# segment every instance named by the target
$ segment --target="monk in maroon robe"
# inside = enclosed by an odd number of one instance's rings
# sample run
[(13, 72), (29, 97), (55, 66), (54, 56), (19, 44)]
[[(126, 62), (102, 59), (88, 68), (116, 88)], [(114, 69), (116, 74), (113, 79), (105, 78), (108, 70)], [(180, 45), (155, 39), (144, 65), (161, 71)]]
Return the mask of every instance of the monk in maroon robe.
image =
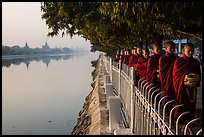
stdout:
[(130, 68), (134, 66), (134, 64), (137, 64), (138, 58), (142, 56), (142, 46), (141, 48), (140, 46), (135, 49), (137, 50), (133, 49), (132, 50), (132, 55), (130, 56), (128, 65)]
[(148, 60), (147, 67), (146, 78), (150, 83), (156, 85), (159, 89), (160, 84), (157, 79), (157, 72), (159, 63), (159, 59), (161, 56), (161, 45), (157, 44), (159, 43), (154, 43), (153, 46), (153, 53), (149, 59)]
[(125, 55), (120, 55), (121, 64), (123, 62), (124, 58)]
[(138, 58), (137, 65), (136, 63), (135, 67), (138, 72), (140, 78), (146, 79), (147, 64), (149, 57), (149, 50), (147, 49), (143, 49), (143, 55), (142, 56)]
[(115, 62), (119, 62), (120, 58), (119, 55), (116, 55), (116, 56), (114, 60)]
[(160, 86), (163, 91), (164, 89), (164, 95), (168, 96), (169, 100), (171, 100), (175, 99), (175, 93), (173, 88), (173, 84), (172, 75), (174, 61), (175, 61), (177, 57), (174, 53), (175, 49), (175, 43), (172, 41), (168, 41), (166, 45), (166, 51), (165, 55), (161, 56), (159, 60), (159, 74), (160, 84), (161, 84)]
[[(176, 59), (173, 67), (173, 75), (172, 73), (173, 82), (176, 98), (176, 105), (183, 104), (183, 106), (177, 108), (174, 113), (174, 119), (176, 120), (181, 113), (188, 111), (190, 111), (190, 114), (187, 115), (182, 118), (181, 122), (184, 123), (188, 122), (194, 118), (195, 116), (196, 105), (197, 95), (197, 87), (201, 86), (200, 85), (201, 76), (200, 63), (198, 60), (193, 58), (194, 49), (194, 45), (192, 43), (188, 43), (184, 45), (184, 53), (183, 57)], [(196, 78), (195, 78), (192, 83), (191, 81), (184, 82), (189, 75), (191, 73), (195, 74)]]
[(120, 56), (121, 63), (123, 63), (123, 62), (125, 55), (126, 51), (122, 51), (121, 55)]
[[(174, 54), (175, 50), (175, 43), (172, 41), (168, 41), (166, 45), (166, 53), (160, 57), (159, 62), (159, 70), (160, 88), (164, 91), (164, 95), (169, 97), (164, 101), (175, 100), (175, 93), (173, 85), (172, 74), (174, 62), (176, 60), (177, 56)], [(175, 106), (175, 102), (170, 104), (169, 104), (166, 109), (166, 113), (169, 117), (169, 113), (172, 108), (173, 107)]]
[(124, 58), (122, 64), (124, 64), (128, 65), (129, 63), (129, 59), (131, 55), (130, 52), (129, 48), (128, 50), (126, 50)]

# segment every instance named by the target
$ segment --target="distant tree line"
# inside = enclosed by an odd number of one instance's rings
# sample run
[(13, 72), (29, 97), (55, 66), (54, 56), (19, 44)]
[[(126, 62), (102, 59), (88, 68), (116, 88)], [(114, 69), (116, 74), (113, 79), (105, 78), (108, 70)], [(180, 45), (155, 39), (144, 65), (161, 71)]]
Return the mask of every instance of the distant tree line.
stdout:
[(2, 55), (20, 55), (35, 54), (46, 54), (61, 53), (68, 53), (72, 51), (68, 48), (66, 47), (59, 49), (61, 48), (36, 48), (32, 49), (34, 48), (24, 47), (20, 47), (16, 45), (11, 47), (10, 46), (6, 46), (2, 45)]

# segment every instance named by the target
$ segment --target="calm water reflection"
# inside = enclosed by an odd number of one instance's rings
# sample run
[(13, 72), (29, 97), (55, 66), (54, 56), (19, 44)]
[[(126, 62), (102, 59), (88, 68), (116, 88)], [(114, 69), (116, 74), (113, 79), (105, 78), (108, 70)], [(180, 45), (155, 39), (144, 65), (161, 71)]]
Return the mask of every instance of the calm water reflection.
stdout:
[(77, 122), (78, 114), (82, 107), (86, 97), (92, 89), (91, 87), (92, 79), (91, 73), (94, 69), (91, 65), (91, 61), (98, 58), (99, 53), (92, 53), (88, 52), (83, 54), (49, 57), (39, 58), (41, 57), (13, 60), (3, 60), (2, 65), (2, 134), (29, 135), (60, 135), (71, 134), (71, 131)]

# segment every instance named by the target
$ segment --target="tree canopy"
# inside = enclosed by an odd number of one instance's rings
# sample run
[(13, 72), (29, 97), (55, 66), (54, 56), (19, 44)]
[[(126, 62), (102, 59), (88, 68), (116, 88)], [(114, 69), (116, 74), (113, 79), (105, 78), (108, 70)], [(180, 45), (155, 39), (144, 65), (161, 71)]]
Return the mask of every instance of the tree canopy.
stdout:
[(63, 37), (66, 33), (71, 36), (78, 35), (90, 41), (92, 45), (92, 51), (99, 51), (108, 52), (115, 51), (119, 48), (124, 48), (134, 46), (142, 45), (146, 45), (151, 43), (157, 41), (161, 43), (163, 39), (185, 38), (190, 37), (194, 37), (198, 39), (202, 40), (202, 2), (41, 2), (42, 19), (45, 19), (49, 29), (53, 31), (48, 32), (48, 36), (55, 36), (60, 34), (60, 32)]

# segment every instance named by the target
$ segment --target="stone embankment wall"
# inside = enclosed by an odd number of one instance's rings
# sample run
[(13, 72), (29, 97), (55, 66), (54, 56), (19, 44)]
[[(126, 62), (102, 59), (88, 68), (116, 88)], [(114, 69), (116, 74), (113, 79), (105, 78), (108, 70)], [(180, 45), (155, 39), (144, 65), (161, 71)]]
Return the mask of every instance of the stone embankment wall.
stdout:
[(92, 61), (92, 65), (96, 67), (94, 71), (92, 72), (93, 80), (92, 84), (91, 84), (93, 88), (92, 90), (86, 98), (82, 109), (79, 113), (79, 117), (76, 125), (73, 129), (71, 133), (73, 135), (104, 135), (111, 134), (108, 129), (109, 116), (109, 112), (107, 106), (106, 94), (105, 93), (103, 78), (104, 76), (101, 64), (100, 63), (99, 59), (93, 62)]

